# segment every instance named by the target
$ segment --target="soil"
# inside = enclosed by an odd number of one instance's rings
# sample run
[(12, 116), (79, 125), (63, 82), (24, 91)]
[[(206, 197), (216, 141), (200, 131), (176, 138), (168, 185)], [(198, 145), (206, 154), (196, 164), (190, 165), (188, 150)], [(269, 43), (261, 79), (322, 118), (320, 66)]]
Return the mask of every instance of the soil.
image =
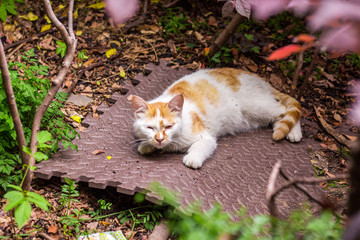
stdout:
[[(296, 67), (298, 56), (294, 55), (282, 61), (266, 61), (266, 57), (273, 51), (292, 42), (295, 36), (306, 31), (304, 21), (285, 13), (264, 22), (251, 21), (244, 19), (234, 35), (230, 37), (219, 53), (211, 59), (204, 54), (231, 19), (221, 17), (222, 2), (198, 3), (194, 5), (189, 1), (180, 1), (169, 9), (163, 6), (171, 1), (150, 1), (144, 23), (126, 30), (130, 23), (114, 26), (107, 16), (104, 9), (88, 8), (94, 1), (77, 1), (74, 6), (78, 16), (74, 21), (78, 42), (77, 51), (85, 51), (86, 59), (82, 59), (77, 56), (63, 86), (64, 91), (68, 90), (73, 82), (78, 81), (71, 92), (75, 95), (87, 96), (93, 100), (85, 106), (80, 106), (67, 102), (63, 110), (66, 116), (65, 120), (82, 132), (86, 127), (70, 118), (74, 115), (83, 117), (90, 113), (97, 118), (102, 114), (95, 110), (102, 103), (113, 104), (110, 95), (116, 92), (124, 94), (128, 91), (122, 86), (127, 82), (139, 84), (132, 78), (140, 72), (146, 75), (145, 66), (151, 62), (156, 63), (165, 58), (173, 68), (186, 68), (194, 71), (201, 68), (228, 67), (241, 68), (260, 75), (280, 90), (297, 97), (303, 107), (303, 117), (311, 121), (303, 127), (305, 136), (317, 139), (323, 150), (314, 153), (313, 165), (317, 175), (333, 176), (337, 174), (346, 173), (351, 155), (349, 150), (319, 128), (314, 108), (318, 107), (323, 118), (338, 132), (345, 135), (350, 141), (355, 141), (358, 131), (350, 115), (351, 104), (355, 102), (355, 95), (350, 91), (355, 85), (354, 79), (360, 78), (360, 59), (358, 55), (340, 55), (321, 53), (309, 78), (310, 82), (303, 92), (298, 92), (311, 62), (314, 50), (310, 49), (305, 53), (304, 62), (295, 91), (291, 87), (293, 75)], [(5, 45), (12, 43), (14, 47), (9, 47), (6, 52), (9, 61), (17, 61), (24, 52), (34, 48), (41, 64), (49, 66), (51, 76), (55, 75), (61, 64), (61, 56), (56, 54), (57, 42), (62, 39), (57, 31), (41, 32), (42, 28), (48, 24), (43, 17), (45, 13), (40, 0), (32, 3), (31, 9), (24, 5), (18, 7), (19, 16), (9, 16), (6, 23), (1, 23), (4, 30), (3, 41)], [(45, 197), (53, 206), (49, 214), (35, 209), (27, 225), (20, 231), (16, 229), (8, 214), (0, 211), (0, 234), (8, 236), (21, 233), (32, 232), (24, 239), (35, 239), (38, 233), (45, 233), (53, 239), (72, 239), (76, 229), (72, 226), (66, 235), (60, 217), (66, 215), (66, 209), (60, 209), (60, 194), (63, 183), (34, 180), (33, 190)], [(98, 199), (113, 203), (111, 213), (140, 206), (131, 196), (121, 195), (110, 189), (102, 191), (81, 186), (78, 201), (72, 204), (71, 209), (99, 209)], [(80, 224), (80, 231), (93, 228), (98, 232), (120, 230), (131, 239), (147, 239), (151, 231), (146, 230), (142, 224), (134, 228), (131, 221), (120, 223), (116, 217), (109, 217), (99, 221), (89, 221)], [(349, 186), (346, 181), (320, 185), (334, 202), (338, 203), (345, 212), (346, 194)], [(67, 23), (67, 8), (61, 8), (62, 1), (53, 1), (53, 7), (62, 22)], [(35, 21), (30, 21), (23, 18), (31, 11), (40, 18)], [(34, 37), (32, 41), (19, 42), (27, 37)], [(141, 214), (150, 208), (135, 210)], [(116, 49), (115, 55), (109, 55), (111, 49)], [(0, 206), (5, 206), (6, 200), (2, 199)], [(140, 19), (140, 14), (129, 21)]]

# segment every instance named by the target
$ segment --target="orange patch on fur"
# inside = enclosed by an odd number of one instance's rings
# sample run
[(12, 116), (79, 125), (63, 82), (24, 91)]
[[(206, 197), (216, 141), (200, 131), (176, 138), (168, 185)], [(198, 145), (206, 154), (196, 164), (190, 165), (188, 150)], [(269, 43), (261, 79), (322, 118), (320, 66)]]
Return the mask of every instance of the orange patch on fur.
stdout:
[(230, 68), (217, 68), (219, 69), (214, 69), (209, 72), (209, 74), (215, 78), (219, 83), (224, 83), (231, 88), (234, 92), (238, 91), (241, 85), (241, 84), (238, 78), (239, 75), (243, 74), (243, 71), (238, 69)]
[(198, 114), (194, 112), (191, 112), (192, 122), (192, 132), (195, 133), (199, 133), (205, 130), (205, 126), (202, 120)]
[(149, 108), (146, 113), (146, 117), (151, 118), (153, 118), (157, 116), (159, 110), (159, 112), (161, 117), (164, 118), (168, 119), (169, 121), (173, 121), (174, 117), (175, 119), (175, 115), (173, 112), (172, 113), (168, 107), (167, 108), (168, 103), (158, 102), (149, 104)]
[(174, 94), (182, 94), (184, 97), (185, 98), (195, 103), (203, 114), (206, 114), (206, 110), (204, 100), (202, 95), (197, 92), (198, 90), (199, 89), (195, 89), (191, 84), (186, 81), (180, 81), (172, 87), (171, 88), (169, 91), (169, 93)]
[(217, 104), (219, 100), (219, 94), (216, 88), (206, 80), (205, 79), (201, 79), (196, 82), (194, 86), (199, 94), (203, 96), (207, 99), (208, 99), (211, 104)]

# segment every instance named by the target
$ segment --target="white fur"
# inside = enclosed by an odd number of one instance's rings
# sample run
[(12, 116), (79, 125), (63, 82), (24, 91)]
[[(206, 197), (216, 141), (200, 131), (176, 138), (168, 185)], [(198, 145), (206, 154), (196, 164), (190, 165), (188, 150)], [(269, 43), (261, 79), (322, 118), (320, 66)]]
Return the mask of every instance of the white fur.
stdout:
[[(175, 123), (172, 128), (166, 131), (168, 140), (159, 145), (154, 139), (154, 135), (159, 129), (159, 123), (160, 115), (150, 121), (142, 117), (137, 117), (134, 123), (135, 134), (143, 141), (138, 150), (142, 154), (146, 154), (151, 152), (158, 148), (168, 151), (178, 151), (182, 152), (187, 151), (183, 161), (186, 166), (193, 168), (200, 168), (205, 160), (210, 157), (216, 148), (216, 140), (219, 136), (268, 126), (278, 120), (280, 115), (285, 114), (286, 108), (274, 98), (272, 91), (272, 87), (260, 78), (251, 74), (242, 73), (239, 77), (241, 85), (238, 91), (234, 92), (232, 88), (223, 83), (219, 83), (215, 78), (208, 74), (208, 70), (200, 70), (192, 74), (186, 76), (171, 85), (163, 94), (148, 103), (161, 102), (169, 102), (175, 95), (169, 93), (169, 89), (179, 81), (184, 80), (192, 84), (201, 79), (206, 79), (211, 85), (215, 86), (218, 92), (219, 100), (217, 104), (213, 104), (206, 100), (206, 114), (201, 113), (196, 104), (186, 99), (185, 98), (181, 116), (177, 117)], [(192, 123), (191, 112), (196, 112), (201, 118), (207, 130), (197, 134), (192, 133)], [(301, 137), (301, 128), (298, 121), (288, 134), (287, 138), (292, 142), (300, 141)], [(145, 128), (149, 125), (153, 127), (155, 131)]]

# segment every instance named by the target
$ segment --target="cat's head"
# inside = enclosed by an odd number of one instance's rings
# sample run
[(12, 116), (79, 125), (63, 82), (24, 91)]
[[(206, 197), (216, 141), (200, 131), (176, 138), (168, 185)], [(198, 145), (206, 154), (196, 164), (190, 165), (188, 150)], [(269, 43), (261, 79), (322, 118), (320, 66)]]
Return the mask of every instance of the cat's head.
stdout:
[(141, 98), (137, 96), (132, 96), (132, 104), (134, 112), (135, 117), (134, 128), (135, 134), (142, 142), (146, 142), (159, 149), (163, 148), (173, 141), (177, 134), (181, 131), (182, 123), (182, 110), (184, 102), (184, 98), (182, 94), (174, 96), (169, 102), (162, 102), (148, 103)]

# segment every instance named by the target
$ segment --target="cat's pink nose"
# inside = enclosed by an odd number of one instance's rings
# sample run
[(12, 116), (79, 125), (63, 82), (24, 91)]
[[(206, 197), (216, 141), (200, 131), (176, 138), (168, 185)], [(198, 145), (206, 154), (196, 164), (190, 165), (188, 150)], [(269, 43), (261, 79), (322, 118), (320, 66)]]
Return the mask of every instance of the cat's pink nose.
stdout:
[(165, 139), (163, 138), (156, 138), (156, 141), (160, 143)]

